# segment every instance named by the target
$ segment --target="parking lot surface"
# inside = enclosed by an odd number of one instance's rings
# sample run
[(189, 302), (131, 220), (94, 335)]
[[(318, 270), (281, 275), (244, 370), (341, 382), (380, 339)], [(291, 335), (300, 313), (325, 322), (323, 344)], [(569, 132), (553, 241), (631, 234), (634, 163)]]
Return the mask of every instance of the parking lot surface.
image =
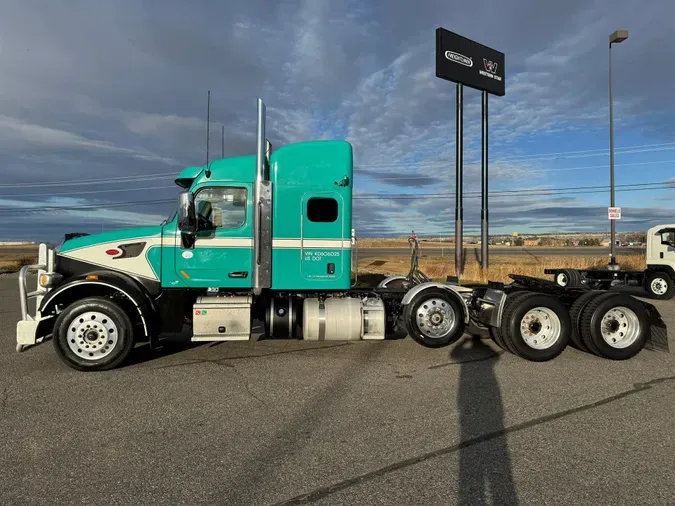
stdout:
[[(59, 362), (49, 341), (20, 354), (14, 351), (14, 326), (20, 315), (15, 276), (0, 277), (0, 503), (5, 504), (191, 504), (259, 505), (286, 504), (357, 505), (506, 504), (675, 504), (675, 356), (646, 350), (632, 360), (616, 363), (571, 349), (549, 363), (532, 363), (502, 352), (489, 341), (469, 339), (445, 349), (426, 349), (407, 339), (380, 342), (322, 343), (282, 340), (194, 345), (175, 343), (159, 354), (139, 346), (126, 368), (100, 373), (80, 373)], [(671, 329), (675, 328), (675, 301), (653, 301)]]

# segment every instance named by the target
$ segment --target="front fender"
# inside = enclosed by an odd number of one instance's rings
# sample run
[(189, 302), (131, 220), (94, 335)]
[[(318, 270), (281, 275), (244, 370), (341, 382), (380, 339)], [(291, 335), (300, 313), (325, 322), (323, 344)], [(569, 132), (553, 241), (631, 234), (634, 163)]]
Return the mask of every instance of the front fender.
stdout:
[(472, 289), (466, 288), (434, 282), (428, 282), (417, 285), (407, 292), (403, 298), (401, 304), (405, 306), (405, 305), (409, 304), (416, 295), (425, 290), (431, 288), (441, 288), (446, 290), (456, 298), (460, 302), (463, 309), (466, 323), (469, 323), (470, 318), (468, 306), (466, 301), (461, 294), (463, 292), (472, 292)]
[(93, 289), (100, 288), (118, 293), (123, 296), (135, 307), (144, 329), (145, 337), (150, 337), (152, 320), (151, 315), (157, 311), (154, 303), (149, 295), (140, 284), (133, 279), (123, 274), (109, 271), (94, 271), (89, 273), (72, 277), (59, 284), (45, 295), (40, 306), (40, 314), (45, 315), (51, 314), (56, 310), (56, 305), (64, 301), (68, 301), (74, 296), (74, 292), (89, 287)]

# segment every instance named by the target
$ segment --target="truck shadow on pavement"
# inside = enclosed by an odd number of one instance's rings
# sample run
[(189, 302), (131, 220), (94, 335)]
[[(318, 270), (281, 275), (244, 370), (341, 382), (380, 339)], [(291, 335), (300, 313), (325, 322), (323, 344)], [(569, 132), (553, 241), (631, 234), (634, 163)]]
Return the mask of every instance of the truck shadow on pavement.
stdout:
[(167, 335), (163, 335), (158, 349), (153, 350), (149, 342), (144, 342), (137, 345), (132, 351), (128, 360), (124, 363), (123, 367), (128, 367), (137, 365), (155, 360), (172, 355), (190, 350), (199, 346), (209, 345), (211, 343), (197, 342), (191, 342), (189, 333), (184, 332)]
[[(450, 356), (451, 360), (460, 362), (461, 366), (457, 398), (460, 426), (460, 438), (461, 442), (476, 441), (481, 435), (497, 433), (504, 430), (504, 411), (500, 389), (494, 368), (499, 359), (485, 343), (478, 339), (467, 339), (452, 349)], [(502, 504), (518, 504), (512, 472), (512, 467), (506, 437), (502, 436), (474, 444), (464, 446), (460, 443), (459, 464), (458, 504), (465, 505)], [(468, 350), (493, 358), (488, 360), (462, 362), (462, 358)]]

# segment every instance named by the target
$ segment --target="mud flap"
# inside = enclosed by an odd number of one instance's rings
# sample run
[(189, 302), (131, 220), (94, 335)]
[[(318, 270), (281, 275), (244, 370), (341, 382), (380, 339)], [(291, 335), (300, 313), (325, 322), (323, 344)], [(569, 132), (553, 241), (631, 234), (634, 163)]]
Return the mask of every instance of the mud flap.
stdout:
[(649, 331), (645, 345), (645, 349), (669, 353), (669, 345), (667, 327), (656, 307), (649, 303), (643, 302), (648, 315), (649, 327)]

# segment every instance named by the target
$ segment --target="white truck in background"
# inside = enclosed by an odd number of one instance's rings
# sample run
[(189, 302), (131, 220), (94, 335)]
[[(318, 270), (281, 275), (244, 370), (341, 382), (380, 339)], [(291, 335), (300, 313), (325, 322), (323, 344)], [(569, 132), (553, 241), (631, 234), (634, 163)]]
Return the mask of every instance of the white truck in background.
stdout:
[(647, 269), (640, 271), (629, 271), (618, 269), (600, 268), (583, 270), (575, 269), (546, 269), (544, 273), (554, 275), (555, 282), (561, 287), (576, 288), (587, 287), (591, 289), (600, 289), (605, 290), (618, 285), (641, 287), (653, 298), (663, 300), (672, 299), (675, 295), (675, 224), (661, 224), (650, 228), (647, 233), (646, 263)]

